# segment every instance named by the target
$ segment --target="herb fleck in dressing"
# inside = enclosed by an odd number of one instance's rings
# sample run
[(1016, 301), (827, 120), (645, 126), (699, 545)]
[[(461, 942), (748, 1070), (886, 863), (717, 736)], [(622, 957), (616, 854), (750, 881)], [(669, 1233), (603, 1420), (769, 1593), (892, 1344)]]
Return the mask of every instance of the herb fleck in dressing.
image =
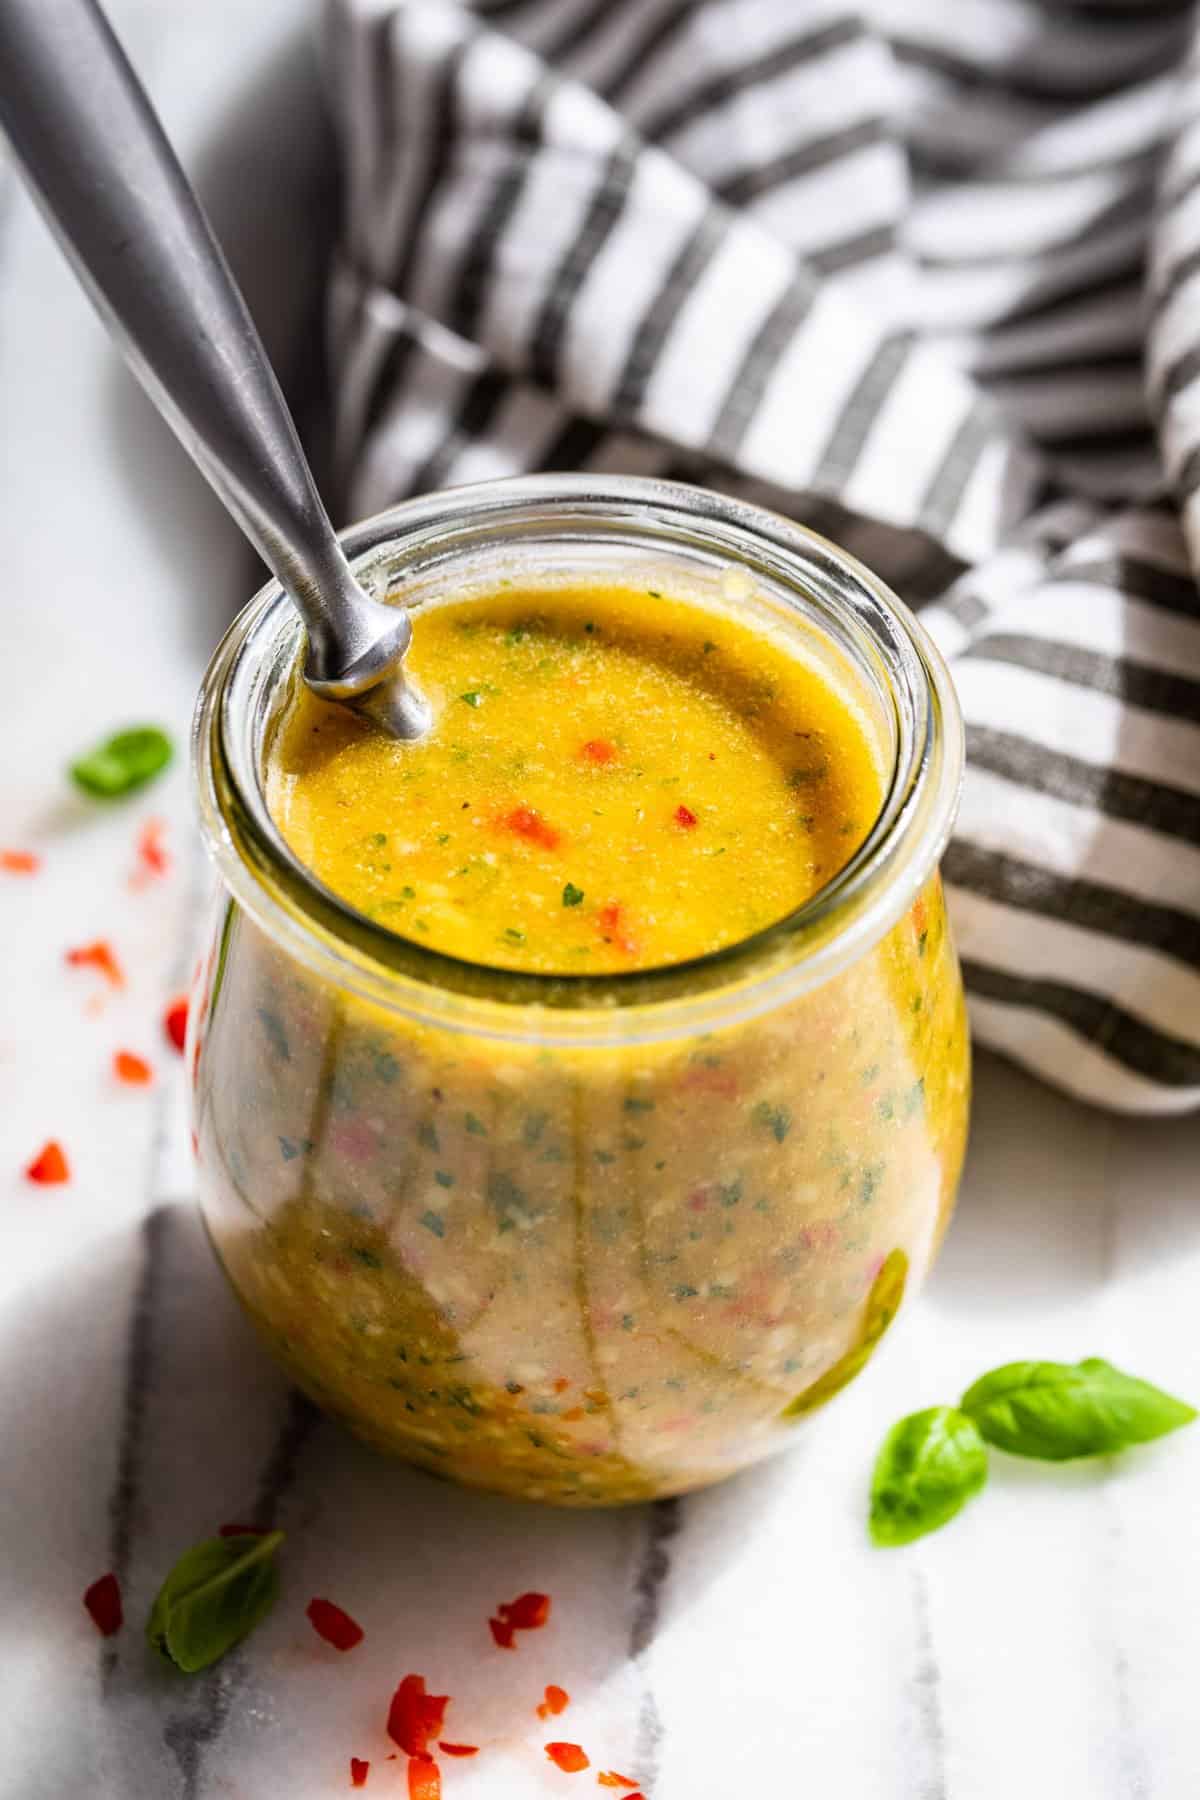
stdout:
[[(696, 1037), (642, 1035), (634, 1023), (578, 1046), (532, 1030), (493, 1037), (363, 1002), (297, 963), (235, 909), (211, 952), (197, 1022), (199, 1147), (209, 1228), (236, 1288), (263, 1335), (304, 1390), (370, 1442), (446, 1476), (510, 1494), (582, 1506), (642, 1499), (709, 1483), (792, 1439), (802, 1419), (860, 1372), (926, 1269), (953, 1201), (966, 1127), (967, 1051), (961, 987), (936, 876), (885, 937), (823, 986)], [(327, 885), (380, 922), (431, 947), (506, 970), (600, 974), (669, 964), (713, 950), (789, 913), (845, 862), (878, 812), (883, 778), (868, 719), (813, 666), (743, 625), (657, 594), (590, 588), (500, 593), (416, 615), (413, 668), (439, 710), (434, 733), (416, 748), (383, 741), (358, 719), (297, 692), (270, 753), (270, 803), (293, 848)]]

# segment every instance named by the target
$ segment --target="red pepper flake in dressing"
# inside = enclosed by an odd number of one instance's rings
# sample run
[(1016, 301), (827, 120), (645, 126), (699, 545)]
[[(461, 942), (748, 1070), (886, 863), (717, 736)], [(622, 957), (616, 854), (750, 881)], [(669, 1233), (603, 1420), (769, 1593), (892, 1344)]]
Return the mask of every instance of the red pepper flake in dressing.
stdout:
[(61, 1145), (55, 1140), (50, 1140), (26, 1167), (24, 1172), (27, 1179), (39, 1185), (55, 1185), (67, 1182), (70, 1177), (69, 1165)]
[(627, 955), (637, 954), (638, 944), (629, 929), (623, 905), (618, 902), (609, 902), (599, 910), (598, 923), (605, 941), (614, 943), (621, 952)]
[(553, 850), (561, 844), (561, 833), (554, 827), (535, 809), (526, 805), (520, 805), (508, 812), (501, 821), (503, 827), (520, 837), (543, 848)]
[(568, 1773), (582, 1772), (590, 1766), (590, 1760), (579, 1745), (565, 1742), (552, 1742), (545, 1745), (545, 1751), (550, 1760), (561, 1770)]
[(440, 1772), (436, 1761), (429, 1755), (411, 1756), (408, 1765), (408, 1782), (409, 1800), (441, 1800), (441, 1789)]
[(569, 1704), (569, 1696), (566, 1690), (554, 1684), (549, 1684), (544, 1691), (544, 1699), (537, 1707), (537, 1714), (541, 1718), (560, 1715)]
[(362, 1788), (366, 1786), (370, 1765), (370, 1761), (351, 1756), (350, 1763), (350, 1771), (351, 1787)]
[(101, 1634), (106, 1637), (114, 1635), (123, 1625), (123, 1607), (119, 1583), (115, 1574), (107, 1573), (91, 1584), (83, 1594), (83, 1604)]
[(138, 861), (138, 866), (130, 885), (141, 887), (151, 880), (166, 874), (170, 867), (171, 859), (162, 842), (166, 829), (166, 822), (160, 818), (151, 818), (144, 823), (139, 833), (136, 846)]
[(334, 1603), (322, 1598), (312, 1598), (306, 1610), (306, 1615), (318, 1635), (340, 1652), (349, 1651), (362, 1641), (364, 1632), (354, 1619)]
[(528, 1592), (521, 1595), (513, 1602), (500, 1604), (497, 1610), (500, 1616), (516, 1629), (523, 1630), (539, 1629), (545, 1626), (549, 1617), (551, 1601), (549, 1596), (538, 1592)]
[(450, 1697), (427, 1694), (424, 1677), (413, 1674), (405, 1676), (395, 1691), (390, 1706), (387, 1725), (388, 1734), (411, 1758), (426, 1756), (429, 1741), (438, 1737), (444, 1725), (444, 1718)]
[(165, 1032), (169, 1040), (177, 1051), (182, 1055), (185, 1048), (188, 1019), (188, 1001), (186, 996), (179, 996), (169, 1004), (164, 1014), (163, 1023)]
[(41, 858), (32, 852), (4, 849), (0, 849), (0, 869), (12, 874), (29, 875), (37, 872), (41, 865)]
[(464, 1744), (457, 1744), (439, 1741), (438, 1748), (445, 1755), (462, 1758), (478, 1755), (478, 1747)]
[(493, 1638), (497, 1646), (503, 1648), (515, 1648), (513, 1625), (505, 1619), (496, 1617), (489, 1617), (488, 1624)]
[(152, 1066), (143, 1058), (132, 1052), (118, 1049), (113, 1058), (113, 1068), (116, 1078), (124, 1084), (136, 1086), (147, 1086), (152, 1080)]
[(579, 754), (585, 760), (597, 766), (603, 766), (612, 763), (617, 757), (617, 748), (610, 740), (594, 739), (585, 742), (581, 747)]
[(65, 952), (65, 960), (69, 965), (94, 967), (103, 973), (113, 986), (119, 987), (124, 985), (124, 975), (111, 946), (106, 940), (97, 940), (89, 944), (69, 949)]
[(618, 1788), (635, 1789), (637, 1785), (633, 1779), (624, 1776), (615, 1771), (609, 1771), (598, 1774), (597, 1778), (599, 1785), (612, 1788)]
[(684, 829), (694, 828), (698, 822), (697, 816), (687, 805), (681, 804), (676, 808), (673, 816), (676, 823)]

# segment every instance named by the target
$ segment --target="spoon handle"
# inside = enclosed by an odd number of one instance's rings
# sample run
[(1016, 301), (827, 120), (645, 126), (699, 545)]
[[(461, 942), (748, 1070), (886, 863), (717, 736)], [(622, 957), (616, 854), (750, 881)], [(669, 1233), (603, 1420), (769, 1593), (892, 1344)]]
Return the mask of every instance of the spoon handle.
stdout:
[(357, 692), (367, 665), (380, 660), (381, 613), (387, 612), (393, 658), (405, 649), (410, 628), (405, 611), (368, 600), (354, 579), (315, 486), (286, 403), (241, 293), (154, 110), (95, 0), (0, 0), (0, 121), (35, 192), (100, 313), (150, 396), (299, 609), (309, 634), (308, 677), (332, 696)]

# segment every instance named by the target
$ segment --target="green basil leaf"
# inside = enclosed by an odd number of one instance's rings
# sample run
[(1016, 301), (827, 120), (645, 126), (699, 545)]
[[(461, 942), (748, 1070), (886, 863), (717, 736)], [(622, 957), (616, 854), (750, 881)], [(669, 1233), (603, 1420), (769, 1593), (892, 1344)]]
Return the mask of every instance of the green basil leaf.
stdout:
[(282, 1532), (207, 1539), (185, 1552), (166, 1577), (155, 1600), (146, 1628), (147, 1641), (167, 1661), (189, 1674), (209, 1667), (246, 1637), (269, 1612), (277, 1597), (279, 1577), (274, 1555), (285, 1539)]
[(989, 1443), (1014, 1455), (1053, 1461), (1105, 1454), (1160, 1437), (1196, 1419), (1196, 1409), (1149, 1384), (1126, 1374), (1101, 1358), (1090, 1358), (1073, 1365), (1050, 1362), (1014, 1362), (989, 1372), (968, 1389), (960, 1404)]
[(973, 1420), (951, 1407), (937, 1406), (907, 1416), (891, 1428), (879, 1452), (872, 1479), (869, 1526), (872, 1540), (879, 1547), (899, 1547), (943, 1526), (983, 1487), (987, 1476), (987, 1449)]
[(166, 767), (172, 756), (172, 742), (161, 729), (151, 726), (142, 726), (119, 732), (73, 763), (69, 770), (76, 785), (92, 796), (103, 798), (120, 797), (145, 785)]

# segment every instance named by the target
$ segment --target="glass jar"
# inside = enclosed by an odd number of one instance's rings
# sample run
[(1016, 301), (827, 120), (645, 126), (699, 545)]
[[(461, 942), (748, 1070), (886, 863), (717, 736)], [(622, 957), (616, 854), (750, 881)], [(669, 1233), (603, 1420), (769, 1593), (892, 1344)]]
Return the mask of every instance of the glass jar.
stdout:
[(194, 1113), (202, 1208), (218, 1258), (265, 1342), (302, 1389), (371, 1444), (453, 1479), (525, 1498), (584, 1505), (641, 1500), (709, 1483), (790, 1442), (800, 1420), (856, 1375), (928, 1268), (951, 1210), (964, 1147), (970, 1069), (962, 988), (936, 869), (955, 811), (962, 764), (961, 723), (946, 669), (919, 624), (866, 570), (822, 539), (766, 511), (697, 489), (638, 478), (549, 476), (485, 484), (409, 503), (347, 531), (343, 540), (365, 586), (415, 607), (515, 578), (643, 583), (734, 614), (838, 668), (876, 737), (887, 776), (882, 811), (859, 851), (813, 899), (756, 937), (680, 966), (608, 976), (548, 976), (470, 966), (385, 930), (343, 903), (294, 860), (264, 803), (264, 768), (273, 726), (302, 652), (300, 625), (277, 584), (261, 591), (216, 651), (197, 709), (193, 746), (202, 824), (222, 888), (191, 1011)]

